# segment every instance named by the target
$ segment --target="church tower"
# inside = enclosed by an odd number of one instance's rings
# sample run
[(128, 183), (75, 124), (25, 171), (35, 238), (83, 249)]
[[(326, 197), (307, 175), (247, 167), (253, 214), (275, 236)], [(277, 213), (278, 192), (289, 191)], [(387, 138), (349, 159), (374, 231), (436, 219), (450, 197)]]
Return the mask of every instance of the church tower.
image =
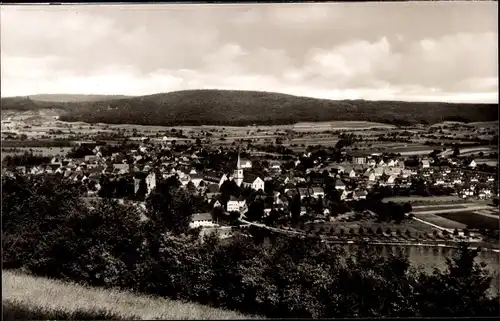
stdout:
[(243, 177), (244, 177), (243, 173), (243, 169), (241, 167), (240, 154), (238, 151), (237, 167), (235, 171), (234, 172), (233, 176), (235, 183), (240, 187), (243, 182)]

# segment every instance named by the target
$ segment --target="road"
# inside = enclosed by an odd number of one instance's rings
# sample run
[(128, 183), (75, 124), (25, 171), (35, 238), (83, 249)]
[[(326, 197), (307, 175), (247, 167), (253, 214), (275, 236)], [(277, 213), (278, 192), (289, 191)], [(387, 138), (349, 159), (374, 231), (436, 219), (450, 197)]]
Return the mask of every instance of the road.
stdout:
[(293, 230), (289, 230), (271, 227), (264, 224), (251, 222), (245, 220), (240, 218), (239, 221), (245, 224), (254, 226), (259, 227), (273, 231), (281, 233), (289, 234), (302, 235), (306, 235), (306, 233)]

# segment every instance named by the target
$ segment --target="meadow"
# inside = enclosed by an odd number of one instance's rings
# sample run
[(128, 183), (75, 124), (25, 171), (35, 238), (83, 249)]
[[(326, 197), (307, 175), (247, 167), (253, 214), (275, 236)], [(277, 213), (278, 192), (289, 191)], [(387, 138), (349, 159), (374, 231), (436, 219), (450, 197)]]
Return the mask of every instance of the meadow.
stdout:
[(437, 214), (420, 214), (415, 216), (417, 218), (430, 223), (434, 224), (443, 228), (450, 229), (456, 229), (461, 230), (467, 228), (467, 225)]
[(245, 319), (250, 317), (236, 312), (208, 307), (200, 304), (190, 303), (143, 295), (138, 295), (128, 292), (111, 289), (93, 288), (51, 279), (31, 276), (17, 271), (8, 271), (2, 270), (2, 304), (4, 320), (35, 319), (70, 319), (74, 320), (91, 319), (112, 320), (141, 319), (145, 320), (160, 319)]
[(391, 201), (395, 203), (402, 203), (409, 202), (413, 204), (420, 204), (434, 203), (432, 204), (444, 203), (455, 202), (459, 201), (463, 202), (463, 199), (457, 196), (427, 196), (429, 197), (421, 196), (396, 196), (392, 197), (383, 198), (383, 202), (389, 202)]
[(494, 218), (489, 217), (472, 212), (457, 212), (455, 213), (451, 213), (435, 214), (438, 216), (461, 223), (465, 225), (471, 229), (482, 229), (480, 228), (495, 230), (499, 230), (499, 220)]
[(382, 128), (387, 129), (394, 128), (397, 126), (386, 124), (373, 122), (363, 121), (332, 121), (328, 122), (300, 122), (296, 124), (291, 126), (291, 129), (298, 132), (307, 131), (318, 131), (341, 130), (360, 130), (376, 128)]

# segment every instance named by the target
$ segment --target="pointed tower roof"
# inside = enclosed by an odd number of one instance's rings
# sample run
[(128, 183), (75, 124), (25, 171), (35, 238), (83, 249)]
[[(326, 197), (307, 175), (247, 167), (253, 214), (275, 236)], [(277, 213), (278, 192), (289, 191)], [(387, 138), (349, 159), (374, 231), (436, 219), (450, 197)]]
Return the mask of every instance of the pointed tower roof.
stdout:
[(237, 169), (241, 169), (240, 153), (238, 150), (237, 168)]

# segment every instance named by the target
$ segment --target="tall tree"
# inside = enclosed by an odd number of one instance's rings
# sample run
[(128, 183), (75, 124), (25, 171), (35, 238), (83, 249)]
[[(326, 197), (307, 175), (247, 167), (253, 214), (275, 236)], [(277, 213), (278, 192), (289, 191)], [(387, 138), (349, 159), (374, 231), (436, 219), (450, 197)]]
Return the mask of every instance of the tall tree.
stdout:
[(292, 199), (290, 203), (290, 210), (292, 218), (292, 222), (295, 224), (299, 220), (301, 209), (302, 204), (301, 203), (300, 196), (299, 194), (295, 194)]

